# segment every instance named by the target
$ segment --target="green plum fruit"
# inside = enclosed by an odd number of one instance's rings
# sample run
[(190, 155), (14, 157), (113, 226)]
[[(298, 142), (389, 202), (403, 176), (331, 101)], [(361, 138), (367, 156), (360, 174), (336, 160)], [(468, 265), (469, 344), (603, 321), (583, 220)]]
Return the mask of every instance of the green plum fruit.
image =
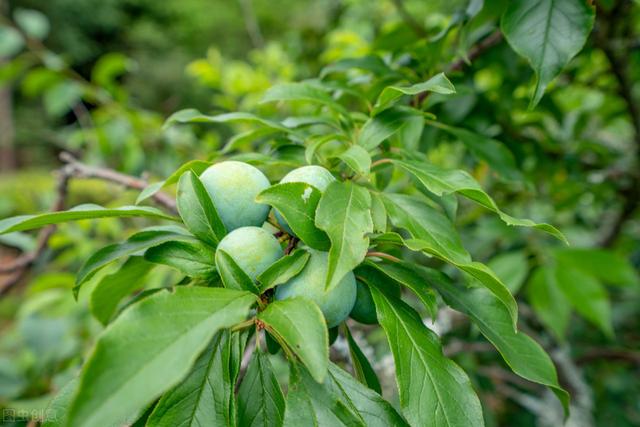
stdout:
[[(330, 184), (336, 180), (332, 174), (328, 170), (323, 167), (315, 165), (308, 165), (293, 170), (283, 177), (280, 183), (286, 183), (299, 182), (308, 184), (313, 186), (321, 192), (323, 192), (328, 186)], [(275, 215), (278, 222), (285, 231), (291, 235), (295, 235), (287, 223), (277, 210), (275, 211)]]
[(218, 247), (229, 255), (235, 262), (251, 279), (255, 281), (256, 277), (268, 268), (272, 264), (283, 256), (284, 254), (279, 242), (270, 232), (262, 228), (252, 226), (237, 228), (227, 235), (219, 242)]
[[(349, 315), (352, 319), (364, 324), (377, 324), (378, 321), (375, 304), (368, 285), (358, 280), (357, 285), (356, 301)], [(390, 293), (399, 298), (401, 294), (401, 290), (399, 286), (390, 284), (389, 289)]]
[(337, 325), (336, 327), (330, 328), (328, 331), (329, 345), (332, 345), (337, 339), (339, 335), (339, 328)]
[(227, 230), (231, 231), (244, 226), (261, 226), (268, 216), (269, 206), (255, 201), (257, 195), (262, 191), (270, 186), (268, 179), (260, 170), (246, 163), (235, 161), (225, 161), (211, 166), (199, 176), (212, 199), (218, 213)]
[(378, 323), (375, 305), (370, 291), (367, 285), (357, 280), (357, 286), (356, 301), (350, 313), (350, 317), (359, 322), (365, 324), (374, 324)]
[(356, 284), (355, 277), (352, 272), (347, 273), (336, 286), (328, 292), (325, 288), (328, 262), (328, 253), (309, 249), (311, 256), (301, 273), (282, 285), (276, 287), (275, 298), (281, 300), (293, 297), (306, 297), (318, 304), (324, 316), (329, 328), (335, 327), (346, 318), (352, 309), (356, 298)]

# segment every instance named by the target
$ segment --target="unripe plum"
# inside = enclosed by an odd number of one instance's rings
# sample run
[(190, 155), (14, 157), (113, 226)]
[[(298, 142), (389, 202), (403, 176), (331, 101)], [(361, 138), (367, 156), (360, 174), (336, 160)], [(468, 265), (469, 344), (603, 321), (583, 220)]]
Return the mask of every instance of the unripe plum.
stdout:
[[(315, 165), (308, 165), (293, 170), (283, 177), (280, 183), (286, 183), (299, 182), (309, 184), (313, 186), (321, 192), (323, 192), (332, 182), (336, 180), (334, 176), (329, 171), (323, 167)], [(276, 209), (275, 215), (278, 222), (285, 231), (291, 235), (295, 235), (287, 223)]]
[(335, 326), (337, 327), (330, 328), (328, 331), (329, 346), (330, 345), (332, 345), (337, 339), (339, 335), (339, 327)]
[(272, 264), (284, 255), (283, 251), (277, 239), (269, 232), (262, 228), (252, 226), (250, 227), (240, 227), (225, 236), (218, 244), (218, 248), (226, 252), (245, 273), (253, 280)]
[(378, 323), (375, 305), (371, 292), (367, 285), (357, 280), (357, 291), (355, 303), (350, 313), (350, 317), (359, 322), (365, 324), (374, 324)]
[(352, 272), (347, 273), (334, 288), (327, 292), (325, 288), (328, 262), (328, 253), (309, 249), (311, 255), (309, 260), (302, 272), (284, 284), (276, 287), (275, 298), (281, 300), (293, 297), (306, 297), (318, 304), (324, 316), (329, 328), (335, 327), (346, 318), (352, 309), (356, 298), (356, 284), (355, 277)]
[(231, 231), (244, 226), (261, 226), (268, 216), (269, 206), (255, 202), (256, 196), (262, 191), (270, 186), (268, 179), (260, 170), (246, 163), (235, 161), (225, 161), (211, 166), (199, 176), (212, 199), (218, 213), (227, 230)]
[[(368, 285), (358, 280), (357, 285), (356, 301), (349, 315), (352, 319), (364, 324), (377, 324), (378, 320), (376, 310), (375, 303)], [(400, 299), (401, 293), (400, 287), (394, 284), (389, 284), (388, 291), (394, 296)]]

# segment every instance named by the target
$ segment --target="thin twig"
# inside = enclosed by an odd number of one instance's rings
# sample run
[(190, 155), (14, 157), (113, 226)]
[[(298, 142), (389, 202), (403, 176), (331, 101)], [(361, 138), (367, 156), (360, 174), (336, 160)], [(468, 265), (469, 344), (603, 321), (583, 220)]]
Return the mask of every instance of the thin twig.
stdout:
[(392, 0), (395, 6), (398, 13), (402, 19), (419, 37), (423, 38), (428, 36), (428, 34), (424, 27), (407, 11), (402, 0)]
[(446, 69), (449, 71), (460, 71), (466, 65), (468, 65), (488, 50), (502, 41), (503, 37), (502, 33), (498, 30), (496, 30), (471, 48), (467, 53), (466, 57), (458, 59), (449, 65)]
[[(630, 2), (619, 1), (609, 13), (600, 15), (597, 24), (594, 40), (596, 45), (603, 51), (609, 62), (611, 71), (616, 80), (618, 96), (623, 100), (634, 131), (635, 159), (628, 173), (627, 183), (620, 186), (617, 194), (623, 199), (621, 207), (600, 238), (599, 243), (600, 247), (611, 247), (621, 233), (624, 225), (633, 215), (640, 204), (640, 174), (638, 170), (640, 163), (640, 104), (633, 97), (634, 80), (629, 73), (630, 64), (628, 58), (628, 51), (620, 51), (616, 49), (612, 41), (618, 36), (628, 37), (630, 29), (628, 23), (620, 21), (628, 18), (628, 8), (632, 6)], [(615, 32), (622, 32), (622, 34), (615, 34)]]
[(289, 255), (296, 247), (299, 240), (297, 237), (293, 236), (290, 239), (288, 244), (284, 252), (287, 255)]
[(373, 251), (369, 251), (366, 255), (366, 257), (375, 257), (379, 258), (386, 259), (393, 262), (400, 262), (402, 261), (398, 258), (392, 255), (382, 252)]
[(253, 46), (258, 49), (264, 47), (264, 39), (252, 4), (252, 0), (239, 0), (239, 3), (242, 10), (245, 27)]
[[(121, 173), (107, 168), (91, 166), (82, 163), (69, 153), (63, 151), (60, 155), (60, 159), (68, 165), (73, 176), (83, 178), (96, 178), (115, 183), (130, 189), (142, 190), (146, 188), (148, 184), (145, 180)], [(173, 213), (177, 213), (176, 203), (174, 199), (168, 194), (161, 192), (157, 192), (152, 197), (158, 204), (169, 210)]]
[(370, 168), (373, 169), (373, 168), (383, 164), (392, 163), (393, 161), (392, 159), (386, 158), (382, 158), (371, 163), (371, 164)]
[[(36, 247), (34, 251), (24, 254), (17, 258), (11, 263), (0, 268), (0, 273), (15, 273), (4, 282), (0, 284), (0, 296), (4, 295), (20, 282), (27, 273), (29, 268), (44, 252), (48, 246), (48, 241), (56, 229), (56, 225), (50, 225), (40, 230), (38, 235)], [(66, 168), (62, 168), (59, 173), (58, 182), (56, 190), (56, 198), (51, 209), (54, 212), (63, 210), (68, 192), (68, 184), (70, 177), (70, 171)]]
[[(477, 44), (470, 48), (466, 56), (451, 63), (444, 69), (447, 71), (459, 71), (494, 46), (500, 43), (503, 39), (502, 33), (498, 30), (496, 30)], [(430, 92), (426, 91), (418, 94), (415, 98), (415, 104), (420, 106), (425, 99), (426, 99)]]
[(640, 366), (640, 352), (633, 351), (625, 349), (605, 348), (593, 348), (582, 355), (576, 358), (575, 362), (579, 365), (587, 364), (593, 361), (597, 361), (597, 360), (609, 362), (614, 359), (616, 360), (628, 362), (635, 365)]

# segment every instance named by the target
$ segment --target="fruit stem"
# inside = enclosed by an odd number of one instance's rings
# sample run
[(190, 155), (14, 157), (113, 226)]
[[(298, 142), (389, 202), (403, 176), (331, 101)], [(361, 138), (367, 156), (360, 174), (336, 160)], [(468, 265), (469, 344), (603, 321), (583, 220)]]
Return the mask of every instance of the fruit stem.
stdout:
[(387, 163), (391, 163), (394, 161), (391, 159), (387, 158), (383, 158), (378, 160), (377, 160), (372, 163), (371, 164), (370, 168), (372, 169), (377, 166), (383, 164)]
[(255, 318), (251, 318), (235, 325), (231, 328), (231, 331), (234, 332), (244, 329), (254, 324), (256, 320)]
[(371, 251), (366, 254), (367, 257), (375, 257), (389, 260), (390, 261), (395, 262), (397, 263), (402, 261), (398, 258), (389, 254), (382, 252)]

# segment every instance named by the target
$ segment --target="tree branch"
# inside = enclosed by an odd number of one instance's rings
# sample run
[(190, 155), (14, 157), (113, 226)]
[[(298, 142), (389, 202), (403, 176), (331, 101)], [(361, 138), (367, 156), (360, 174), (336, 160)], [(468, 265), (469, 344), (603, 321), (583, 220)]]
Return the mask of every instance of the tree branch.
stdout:
[(460, 71), (466, 65), (468, 65), (492, 47), (500, 43), (503, 39), (502, 33), (498, 30), (496, 30), (470, 49), (465, 58), (461, 58), (453, 62), (447, 67), (447, 71)]
[[(628, 51), (619, 52), (615, 47), (613, 42), (617, 35), (626, 37), (630, 29), (627, 21), (631, 2), (619, 1), (609, 13), (601, 14), (594, 36), (595, 45), (603, 51), (609, 62), (611, 71), (617, 82), (617, 93), (624, 103), (634, 131), (635, 156), (627, 176), (627, 182), (619, 187), (618, 194), (622, 199), (621, 207), (600, 238), (599, 245), (603, 247), (611, 247), (615, 242), (622, 231), (624, 225), (633, 215), (640, 203), (640, 157), (640, 104), (633, 99), (634, 82), (629, 73)], [(615, 34), (620, 31), (622, 34)]]
[[(454, 61), (445, 67), (445, 71), (451, 72), (452, 71), (459, 71), (479, 57), (492, 47), (500, 43), (504, 39), (502, 34), (498, 29), (469, 49), (467, 56)], [(427, 98), (430, 92), (421, 92), (414, 98), (416, 105), (421, 105), (423, 101)]]
[[(69, 153), (63, 151), (60, 155), (60, 159), (67, 164), (71, 174), (75, 177), (82, 178), (96, 178), (115, 183), (130, 189), (142, 190), (147, 187), (148, 183), (143, 179), (138, 178), (120, 173), (111, 169), (91, 166), (82, 163)], [(157, 192), (152, 197), (158, 204), (169, 210), (173, 213), (177, 213), (176, 202), (170, 195), (162, 192)]]
[[(127, 188), (141, 190), (146, 188), (147, 184), (145, 180), (120, 173), (110, 169), (86, 165), (67, 152), (62, 152), (59, 157), (65, 164), (59, 171), (55, 201), (50, 210), (54, 212), (64, 210), (68, 191), (69, 180), (74, 177), (81, 178), (96, 178), (115, 183)], [(10, 274), (4, 282), (0, 282), (0, 296), (5, 294), (22, 281), (31, 266), (40, 258), (47, 248), (49, 240), (56, 229), (56, 225), (50, 225), (41, 229), (38, 235), (36, 249), (31, 252), (23, 254), (7, 264), (0, 266), (0, 274)], [(158, 192), (151, 197), (159, 204), (173, 213), (177, 212), (175, 200), (166, 193)]]
[[(18, 257), (11, 263), (0, 268), (0, 273), (14, 273), (6, 280), (0, 284), (0, 296), (4, 295), (20, 282), (27, 273), (29, 268), (44, 252), (48, 246), (48, 242), (50, 238), (56, 230), (56, 225), (50, 225), (40, 230), (38, 235), (36, 249), (32, 252), (26, 253)], [(69, 169), (62, 168), (59, 173), (58, 182), (56, 190), (56, 198), (51, 209), (54, 212), (63, 210), (68, 192), (68, 184), (70, 177)]]

